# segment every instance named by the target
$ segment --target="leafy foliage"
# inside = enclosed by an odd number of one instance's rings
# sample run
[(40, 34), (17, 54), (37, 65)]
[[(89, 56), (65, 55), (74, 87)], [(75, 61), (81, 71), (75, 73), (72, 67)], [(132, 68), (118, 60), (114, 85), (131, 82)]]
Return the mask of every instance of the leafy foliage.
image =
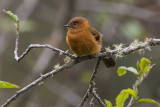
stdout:
[(131, 72), (135, 74), (136, 75), (138, 75), (138, 71), (134, 68), (132, 67), (127, 67), (129, 68), (122, 66), (120, 67), (119, 67), (117, 71), (118, 75), (118, 76), (122, 76), (126, 74), (127, 73), (126, 70)]
[[(151, 65), (151, 61), (149, 59), (143, 58), (142, 58), (140, 62), (138, 60), (137, 63), (137, 69), (132, 67), (128, 67), (122, 66), (118, 68), (117, 72), (118, 76), (122, 76), (126, 74), (127, 72), (128, 71), (132, 73), (136, 76), (137, 76), (137, 80), (136, 81), (134, 85), (133, 83), (133, 89), (130, 89), (130, 88), (122, 90), (118, 95), (116, 99), (116, 107), (124, 107), (125, 103), (125, 102), (129, 97), (129, 95), (131, 95), (133, 99), (134, 100), (130, 100), (132, 101), (130, 102), (128, 107), (131, 107), (129, 106), (135, 103), (140, 103), (145, 102), (152, 103), (156, 104), (160, 106), (160, 103), (157, 102), (151, 99), (139, 99), (138, 94), (138, 87), (148, 75), (151, 69), (154, 65), (155, 64)], [(110, 107), (112, 107), (111, 102), (107, 100), (105, 100), (106, 105)]]
[(18, 16), (14, 14), (10, 11), (2, 10), (7, 14), (14, 20), (16, 28), (17, 34), (19, 34), (19, 20)]
[(151, 103), (156, 104), (160, 106), (160, 103), (157, 102), (151, 99), (147, 99), (143, 98), (144, 99), (140, 99), (135, 103), (146, 103), (144, 102), (149, 103)]
[(151, 62), (151, 61), (145, 58), (142, 58), (141, 60), (140, 67), (140, 71), (141, 69), (142, 73), (146, 73), (147, 71), (148, 69), (149, 71), (149, 65)]
[(20, 87), (14, 84), (12, 84), (8, 82), (0, 81), (0, 88), (20, 88)]
[(129, 97), (129, 93), (125, 92), (125, 90), (122, 90), (118, 96), (117, 95), (116, 102), (116, 107), (123, 107), (125, 102), (128, 98)]
[(145, 74), (148, 70), (149, 72), (152, 67), (150, 64), (151, 64), (151, 61), (145, 58), (142, 58), (139, 64), (139, 61), (137, 61), (137, 69), (133, 67), (125, 67), (123, 66), (119, 67), (117, 71), (118, 75), (118, 76), (122, 76), (127, 73), (125, 72), (127, 71), (132, 72), (134, 74), (140, 77), (140, 75)]
[(129, 89), (124, 90), (124, 92), (128, 93), (129, 94), (136, 100), (137, 96), (137, 95), (133, 90), (129, 88)]
[(127, 72), (126, 71), (126, 67), (119, 67), (117, 71), (118, 75), (118, 76), (122, 76), (126, 74)]
[(105, 103), (107, 106), (108, 107), (113, 107), (112, 103), (109, 101), (105, 99)]
[(18, 16), (14, 14), (10, 11), (8, 11), (2, 10), (6, 13), (17, 23), (19, 22), (19, 20)]

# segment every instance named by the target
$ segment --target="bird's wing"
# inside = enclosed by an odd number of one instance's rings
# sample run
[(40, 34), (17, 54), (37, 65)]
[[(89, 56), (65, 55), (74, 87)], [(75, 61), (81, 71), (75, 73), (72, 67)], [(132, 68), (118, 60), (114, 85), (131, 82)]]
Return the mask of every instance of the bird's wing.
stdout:
[(94, 36), (96, 43), (97, 41), (100, 45), (102, 42), (102, 37), (103, 35), (94, 28), (92, 27), (90, 28), (89, 29), (90, 33)]

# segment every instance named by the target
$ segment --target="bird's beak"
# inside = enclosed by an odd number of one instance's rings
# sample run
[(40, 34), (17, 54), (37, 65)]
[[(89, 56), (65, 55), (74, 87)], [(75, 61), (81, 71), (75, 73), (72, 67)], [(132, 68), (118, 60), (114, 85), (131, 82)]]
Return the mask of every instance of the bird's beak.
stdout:
[(63, 26), (65, 27), (70, 27), (68, 24), (66, 25)]

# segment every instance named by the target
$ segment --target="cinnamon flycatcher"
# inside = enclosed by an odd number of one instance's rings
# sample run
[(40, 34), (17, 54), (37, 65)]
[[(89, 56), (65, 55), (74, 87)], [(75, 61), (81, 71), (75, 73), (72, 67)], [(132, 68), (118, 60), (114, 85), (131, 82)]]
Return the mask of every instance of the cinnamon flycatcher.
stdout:
[[(66, 35), (66, 40), (69, 46), (73, 53), (75, 53), (78, 57), (83, 56), (89, 55), (96, 54), (102, 51), (102, 34), (100, 33), (94, 28), (90, 25), (88, 20), (82, 17), (75, 17), (71, 19), (67, 25), (63, 25), (68, 28), (67, 37)], [(113, 58), (111, 57), (107, 58), (102, 58), (103, 61), (107, 67), (112, 67), (116, 64)]]

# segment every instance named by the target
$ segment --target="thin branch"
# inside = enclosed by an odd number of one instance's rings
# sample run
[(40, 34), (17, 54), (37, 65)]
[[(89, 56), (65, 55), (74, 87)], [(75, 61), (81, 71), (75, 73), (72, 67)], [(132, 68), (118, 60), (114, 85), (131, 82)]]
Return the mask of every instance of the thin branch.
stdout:
[(90, 79), (89, 86), (89, 87), (81, 102), (78, 107), (82, 107), (84, 103), (89, 97), (90, 93), (94, 92), (93, 91), (94, 83), (94, 81), (97, 71), (97, 69), (100, 63), (101, 59), (100, 57), (99, 59), (98, 59), (92, 74)]
[(102, 58), (98, 58), (97, 62), (95, 66), (92, 74), (90, 80), (90, 84), (93, 84), (94, 82), (95, 76), (96, 78), (97, 70), (98, 69), (101, 59)]
[(130, 46), (120, 49), (122, 50), (112, 50), (107, 52), (103, 52), (98, 54), (92, 55), (92, 58), (102, 57), (106, 57), (114, 55), (120, 52), (118, 51), (121, 51), (122, 56), (123, 55), (127, 55), (131, 53), (132, 52), (134, 52), (140, 49), (143, 49), (147, 47), (152, 46), (160, 45), (160, 39), (155, 39), (151, 38), (146, 42), (140, 43), (134, 46)]
[(51, 76), (53, 76), (59, 72), (67, 68), (69, 68), (76, 64), (76, 62), (73, 62), (69, 64), (65, 64), (61, 66), (57, 69), (47, 73), (43, 75), (42, 74), (40, 78), (39, 76), (39, 78), (28, 85), (15, 93), (12, 97), (7, 100), (1, 107), (6, 107), (12, 102), (20, 96), (18, 95), (21, 95), (28, 90), (34, 86), (38, 85), (39, 83), (43, 81), (47, 78)]
[[(77, 58), (73, 55), (69, 53), (59, 49), (51, 46), (52, 45), (44, 44), (43, 45), (37, 44), (33, 44), (29, 45), (27, 49), (22, 53), (22, 56), (21, 54), (19, 58), (18, 55), (18, 47), (19, 35), (17, 35), (16, 41), (15, 52), (14, 50), (15, 58), (18, 62), (27, 55), (32, 48), (47, 48), (57, 52), (61, 54), (67, 55), (68, 56), (73, 59)], [(150, 38), (147, 42), (141, 43), (135, 46), (131, 46), (121, 49), (121, 54), (127, 55), (128, 54), (139, 49), (142, 49), (148, 46), (153, 46), (153, 45), (155, 46), (160, 44), (160, 39), (156, 39)], [(87, 59), (102, 57), (110, 56), (115, 54), (119, 52), (119, 50), (111, 50), (111, 51), (99, 53), (94, 55), (85, 56), (78, 59), (88, 60)]]
[(81, 102), (78, 106), (78, 107), (82, 107), (87, 99), (89, 98), (90, 93), (92, 93), (93, 87), (94, 86), (89, 84), (89, 87), (87, 91), (83, 97), (82, 101)]
[(94, 89), (92, 93), (93, 96), (98, 102), (102, 107), (106, 107), (106, 106), (99, 96), (98, 95)]
[[(8, 99), (1, 107), (6, 107), (12, 102), (25, 92), (32, 88), (34, 86), (39, 85), (37, 84), (43, 81), (47, 78), (58, 73), (59, 72), (63, 70), (71, 67), (85, 60), (93, 58), (98, 58), (102, 57), (111, 56), (118, 53), (120, 51), (118, 50), (111, 50), (111, 51), (99, 53), (99, 54), (87, 56), (78, 58), (78, 60), (74, 60), (73, 62), (68, 63), (61, 66), (57, 69), (47, 73), (43, 75), (36, 80), (31, 83), (25, 87), (16, 92), (13, 96)], [(126, 55), (130, 53), (138, 50), (139, 49), (144, 49), (146, 47), (151, 46), (155, 46), (160, 44), (160, 39), (151, 39), (153, 38), (150, 39), (146, 42), (138, 44), (135, 46), (131, 46), (124, 48), (121, 49), (121, 53), (125, 55)], [(15, 58), (19, 58), (17, 59), (16, 60), (18, 61), (24, 57), (32, 48), (47, 48), (52, 49), (52, 50), (57, 52), (62, 53), (71, 57), (76, 58), (72, 55), (68, 54), (68, 53), (61, 50), (53, 47), (49, 45), (45, 45), (33, 44), (34, 45), (30, 45), (26, 50), (20, 57), (18, 57), (18, 53), (16, 51), (18, 51), (18, 47), (17, 49), (15, 48), (15, 53), (14, 51), (15, 55), (16, 53)], [(94, 78), (96, 77), (92, 76), (91, 81), (95, 79)], [(18, 42), (17, 38), (16, 41), (17, 42)], [(18, 43), (15, 44), (18, 45)]]
[(133, 103), (134, 98), (132, 96), (127, 106), (128, 107), (130, 107)]
[[(94, 87), (95, 86), (95, 82), (94, 81), (96, 77), (97, 71), (98, 68), (101, 60), (101, 58), (99, 58), (96, 65), (95, 66), (95, 67), (90, 79), (90, 85), (92, 85)], [(96, 94), (95, 88), (92, 89), (92, 94), (94, 97), (102, 107), (106, 107), (106, 106), (103, 102), (98, 95), (99, 94)]]
[(44, 44), (43, 45), (37, 44), (33, 44), (29, 45), (26, 49), (22, 54), (23, 55), (18, 56), (18, 49), (19, 37), (21, 36), (17, 35), (16, 40), (15, 48), (14, 55), (15, 53), (15, 58), (18, 62), (28, 54), (31, 49), (36, 48), (47, 48), (53, 50), (51, 51), (55, 51), (61, 54), (66, 55), (73, 59), (76, 59), (74, 58), (76, 57), (71, 54), (67, 52), (61, 50), (57, 48), (50, 46), (52, 45)]
[[(89, 95), (93, 93), (94, 91), (94, 87), (95, 83), (94, 80), (96, 76), (98, 67), (100, 63), (101, 59), (102, 58), (98, 58), (97, 62), (95, 66), (92, 74), (90, 79), (89, 86), (89, 87), (81, 102), (78, 107), (82, 107), (84, 103), (89, 97)], [(98, 97), (96, 97), (94, 98), (98, 100), (98, 102), (100, 105), (104, 105), (102, 104), (104, 102), (100, 101), (101, 100), (96, 98)], [(104, 107), (106, 106), (102, 106)]]
[(89, 86), (89, 87), (81, 102), (78, 107), (82, 107), (85, 101), (88, 99), (90, 94), (94, 95), (93, 96), (98, 102), (102, 107), (106, 107), (106, 106), (103, 102), (98, 95), (98, 93), (97, 95), (94, 87), (95, 85), (94, 79), (95, 80), (97, 72), (97, 70), (99, 66), (101, 59), (102, 58), (98, 58), (97, 62), (93, 70), (93, 72), (90, 79)]
[(94, 101), (93, 103), (94, 98), (93, 97), (90, 101), (90, 107), (94, 107)]

